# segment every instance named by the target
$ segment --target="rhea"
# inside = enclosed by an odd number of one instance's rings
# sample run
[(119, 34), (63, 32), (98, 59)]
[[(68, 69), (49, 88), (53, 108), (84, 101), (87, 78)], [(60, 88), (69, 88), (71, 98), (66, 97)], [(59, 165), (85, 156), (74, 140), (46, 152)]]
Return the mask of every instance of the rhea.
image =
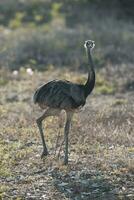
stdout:
[(36, 120), (38, 126), (42, 141), (43, 147), (43, 152), (41, 157), (47, 156), (48, 152), (44, 136), (42, 125), (42, 121), (49, 116), (58, 116), (61, 112), (63, 109), (66, 113), (66, 121), (64, 131), (64, 137), (65, 147), (64, 154), (65, 152), (64, 161), (64, 165), (68, 164), (68, 138), (71, 120), (72, 120), (73, 113), (80, 107), (84, 106), (86, 102), (86, 99), (88, 96), (92, 91), (95, 85), (95, 77), (94, 64), (92, 58), (92, 49), (93, 49), (95, 45), (94, 41), (88, 40), (89, 41), (85, 41), (84, 48), (85, 46), (88, 58), (88, 77), (86, 83), (82, 85), (82, 84), (73, 83), (69, 81), (65, 80), (54, 80), (47, 83), (41, 86), (35, 91), (33, 99), (35, 104), (37, 103), (40, 107), (40, 108), (44, 110), (43, 114)]

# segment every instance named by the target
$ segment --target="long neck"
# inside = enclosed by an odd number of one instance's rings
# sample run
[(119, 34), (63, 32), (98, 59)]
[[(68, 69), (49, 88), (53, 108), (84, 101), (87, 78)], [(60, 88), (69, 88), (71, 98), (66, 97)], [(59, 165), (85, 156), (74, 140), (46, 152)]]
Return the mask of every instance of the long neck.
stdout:
[(92, 91), (95, 85), (95, 76), (94, 65), (91, 54), (90, 49), (87, 49), (88, 59), (89, 64), (88, 67), (88, 77), (87, 81), (84, 86), (85, 90), (85, 96), (87, 97)]

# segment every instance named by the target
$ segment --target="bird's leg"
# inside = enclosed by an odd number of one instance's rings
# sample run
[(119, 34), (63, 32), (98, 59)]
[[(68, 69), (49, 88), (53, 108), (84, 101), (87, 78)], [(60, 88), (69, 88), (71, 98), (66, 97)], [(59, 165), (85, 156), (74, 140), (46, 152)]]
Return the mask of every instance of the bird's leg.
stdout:
[(47, 156), (48, 154), (48, 152), (45, 141), (44, 136), (42, 125), (42, 121), (46, 118), (47, 115), (45, 114), (47, 113), (46, 110), (44, 114), (43, 112), (43, 115), (39, 117), (36, 121), (37, 122), (37, 126), (38, 126), (41, 137), (43, 148), (43, 152), (41, 156), (42, 159), (44, 157), (42, 156)]
[(63, 121), (62, 118), (62, 113), (60, 113), (59, 117), (58, 121), (59, 119), (59, 129), (56, 141), (55, 150), (54, 155), (56, 155), (56, 152), (58, 147), (59, 139), (61, 131), (62, 125), (63, 124), (62, 121)]
[(42, 159), (43, 157), (48, 155), (48, 152), (45, 141), (44, 136), (42, 125), (42, 121), (46, 118), (50, 116), (54, 116), (59, 115), (60, 111), (61, 110), (48, 108), (36, 121), (37, 122), (37, 126), (38, 126), (42, 141), (43, 147), (43, 152), (41, 156)]
[(73, 113), (71, 112), (66, 111), (67, 116), (66, 121), (64, 132), (64, 136), (65, 146), (65, 152), (64, 163), (65, 165), (68, 164), (68, 137), (70, 125)]

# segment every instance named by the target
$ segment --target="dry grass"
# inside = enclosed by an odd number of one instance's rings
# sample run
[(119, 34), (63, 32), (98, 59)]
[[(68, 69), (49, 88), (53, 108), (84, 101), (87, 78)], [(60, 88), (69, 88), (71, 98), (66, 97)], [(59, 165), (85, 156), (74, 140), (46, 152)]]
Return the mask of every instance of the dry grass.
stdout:
[[(111, 79), (107, 83), (105, 71), (98, 75), (96, 87), (93, 94), (87, 99), (87, 103), (81, 112), (75, 114), (72, 125), (72, 130), (70, 134), (70, 148), (69, 165), (66, 167), (62, 165), (63, 157), (63, 149), (59, 158), (57, 158), (58, 150), (56, 155), (54, 155), (56, 138), (59, 131), (58, 118), (48, 118), (45, 123), (46, 137), (48, 147), (50, 152), (50, 156), (42, 161), (40, 158), (42, 147), (40, 137), (35, 122), (35, 120), (41, 112), (37, 107), (33, 105), (31, 98), (36, 87), (42, 83), (54, 78), (65, 78), (77, 82), (83, 82), (87, 76), (75, 72), (71, 72), (63, 70), (53, 70), (52, 68), (45, 72), (36, 72), (31, 76), (26, 73), (25, 69), (21, 69), (17, 77), (5, 70), (1, 71), (3, 79), (0, 89), (0, 104), (0, 178), (1, 188), (0, 186), (1, 199), (55, 199), (67, 199), (71, 198), (82, 199), (117, 199), (133, 199), (133, 176), (134, 170), (133, 166), (134, 147), (133, 149), (134, 129), (133, 123), (134, 119), (134, 99), (133, 92), (125, 93), (116, 93), (121, 89), (127, 80), (123, 80), (119, 85), (118, 80), (115, 89), (115, 95), (107, 95), (98, 94), (98, 90), (105, 84), (108, 88), (112, 83)], [(63, 127), (60, 130), (60, 137), (59, 144), (63, 139)]]
[[(101, 200), (128, 199), (134, 199), (134, 193), (133, 186), (134, 162), (134, 96), (133, 92), (134, 88), (133, 74), (134, 70), (133, 64), (134, 60), (134, 54), (133, 47), (134, 45), (133, 22), (123, 18), (123, 14), (120, 7), (113, 2), (106, 4), (105, 0), (103, 8), (101, 1), (86, 1), (65, 1), (61, 2), (47, 1), (38, 1), (33, 0), (27, 1), (0, 1), (0, 5), (1, 14), (0, 19), (1, 23), (0, 30), (0, 140), (0, 199), (4, 200), (9, 199), (14, 199), (18, 200), (27, 199), (50, 199), (70, 199), (81, 200), (97, 199)], [(34, 91), (39, 85), (52, 79), (60, 78), (70, 80), (74, 82), (84, 83), (87, 77), (85, 73), (78, 71), (78, 67), (83, 70), (86, 65), (86, 56), (83, 49), (83, 44), (86, 39), (91, 39), (95, 40), (96, 46), (94, 53), (94, 61), (96, 65), (97, 78), (95, 90), (92, 95), (88, 98), (85, 106), (81, 112), (74, 115), (70, 137), (69, 154), (69, 166), (63, 166), (63, 146), (61, 146), (61, 152), (58, 159), (58, 152), (63, 139), (63, 126), (59, 129), (59, 118), (48, 118), (44, 124), (46, 139), (50, 154), (47, 158), (41, 161), (40, 156), (42, 149), (41, 139), (35, 121), (42, 111), (32, 104), (32, 96)], [(25, 70), (29, 66), (36, 70), (30, 75)], [(55, 144), (59, 132), (59, 145), (55, 154)], [(44, 72), (38, 72), (36, 67), (47, 70)], [(13, 72), (9, 71), (8, 69), (19, 69), (19, 71)], [(98, 2), (99, 8), (94, 6), (94, 2)], [(63, 113), (62, 125), (64, 125), (65, 117)], [(112, 9), (107, 8), (113, 4)], [(58, 66), (57, 70), (54, 66)]]

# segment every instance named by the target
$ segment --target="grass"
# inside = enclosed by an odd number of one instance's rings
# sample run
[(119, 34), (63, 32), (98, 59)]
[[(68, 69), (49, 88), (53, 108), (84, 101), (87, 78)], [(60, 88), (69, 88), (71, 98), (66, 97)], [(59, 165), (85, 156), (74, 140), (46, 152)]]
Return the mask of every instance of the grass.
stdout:
[[(117, 1), (109, 2), (92, 1), (84, 0), (56, 2), (39, 0), (21, 1), (12, 0), (10, 1), (0, 1), (0, 9), (1, 13), (0, 18), (0, 96), (0, 199), (4, 200), (9, 199), (14, 199), (18, 200), (27, 199), (51, 199), (49, 200), (70, 199), (81, 200), (96, 199), (104, 200), (111, 199), (134, 199), (134, 194), (133, 186), (134, 180), (134, 150), (133, 146), (134, 130), (134, 99), (133, 90), (134, 86), (133, 75), (134, 70), (133, 66), (134, 58), (133, 54), (134, 38), (134, 33), (133, 22), (123, 14), (124, 10), (119, 5)], [(49, 117), (44, 124), (46, 142), (49, 150), (50, 155), (42, 160), (40, 158), (42, 147), (40, 136), (35, 122), (37, 117), (43, 112), (37, 106), (33, 105), (32, 98), (35, 89), (43, 83), (53, 79), (66, 79), (78, 83), (84, 84), (87, 78), (86, 64), (87, 60), (83, 47), (83, 42), (88, 39), (95, 40), (96, 47), (93, 53), (93, 57), (96, 67), (96, 83), (94, 91), (87, 100), (86, 104), (80, 113), (76, 113), (73, 119), (71, 131), (69, 137), (69, 162), (68, 166), (63, 166), (64, 148), (62, 144), (63, 138), (63, 132), (65, 117), (64, 112), (61, 119)], [(59, 135), (59, 143), (57, 149), (55, 147), (58, 133)], [(28, 73), (27, 68), (32, 68), (34, 73)], [(83, 13), (81, 16), (81, 9)], [(59, 122), (61, 126), (59, 129)]]
[[(83, 199), (94, 198), (106, 199), (110, 198), (127, 199), (133, 199), (133, 175), (134, 171), (133, 164), (133, 122), (134, 118), (133, 113), (133, 92), (125, 93), (119, 93), (120, 89), (125, 85), (126, 80), (117, 81), (114, 87), (114, 95), (108, 92), (104, 93), (100, 88), (104, 86), (110, 87), (113, 83), (111, 77), (108, 80), (107, 71), (97, 72), (97, 78), (96, 87), (93, 93), (88, 99), (83, 111), (74, 115), (72, 130), (70, 134), (69, 154), (69, 166), (63, 166), (63, 146), (61, 149), (60, 157), (56, 158), (60, 147), (59, 146), (54, 156), (55, 148), (55, 142), (59, 131), (58, 118), (47, 118), (45, 125), (45, 135), (50, 154), (48, 158), (41, 160), (40, 156), (42, 149), (40, 137), (34, 120), (39, 116), (41, 112), (37, 107), (33, 105), (31, 98), (36, 87), (49, 80), (55, 78), (61, 78), (70, 80), (74, 82), (84, 83), (86, 79), (87, 74), (65, 70), (54, 69), (49, 66), (47, 71), (43, 72), (34, 71), (33, 75), (29, 75), (23, 67), (15, 77), (10, 71), (1, 70), (3, 80), (8, 78), (8, 83), (0, 85), (0, 93), (2, 97), (0, 101), (0, 168), (1, 198), (5, 198), (9, 197), (19, 199), (30, 198), (43, 198), (43, 194), (52, 199), (58, 199), (79, 198)], [(61, 145), (63, 138), (63, 128), (60, 127), (60, 138), (59, 142)], [(64, 114), (61, 123), (63, 127), (65, 118)], [(128, 72), (128, 80), (130, 76)], [(112, 65), (110, 69), (112, 70)]]

